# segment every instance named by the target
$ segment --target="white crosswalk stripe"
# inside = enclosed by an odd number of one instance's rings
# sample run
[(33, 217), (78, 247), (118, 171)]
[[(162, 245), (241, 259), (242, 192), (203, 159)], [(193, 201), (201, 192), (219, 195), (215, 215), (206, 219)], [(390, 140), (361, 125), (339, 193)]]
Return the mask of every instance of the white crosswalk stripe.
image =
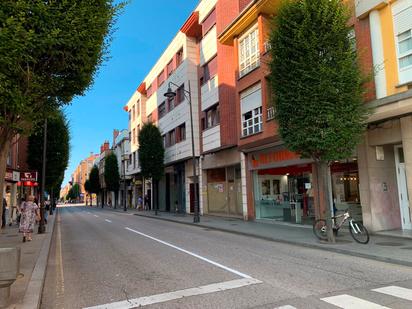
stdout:
[(282, 306), (274, 308), (275, 309), (298, 309), (296, 307), (289, 305), (284, 305), (286, 306)]
[(404, 287), (392, 286), (386, 286), (388, 287), (384, 287), (371, 290), (373, 291), (384, 294), (392, 296), (403, 299), (412, 301), (412, 289), (402, 288)]
[(341, 294), (343, 295), (331, 296), (333, 297), (322, 298), (321, 300), (341, 308), (348, 309), (390, 309), (390, 308), (371, 302), (352, 296), (345, 294)]

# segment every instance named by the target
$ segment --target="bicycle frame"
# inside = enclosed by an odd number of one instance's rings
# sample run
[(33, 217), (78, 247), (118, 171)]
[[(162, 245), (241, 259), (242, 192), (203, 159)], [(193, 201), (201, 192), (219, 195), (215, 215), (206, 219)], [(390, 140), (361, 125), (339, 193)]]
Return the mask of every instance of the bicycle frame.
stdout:
[[(351, 217), (348, 210), (347, 209), (344, 213), (336, 216), (332, 217), (333, 227), (333, 229), (339, 230), (342, 226), (349, 218), (351, 219)], [(341, 218), (342, 218), (343, 216), (343, 218), (339, 224), (338, 224), (336, 219)], [(352, 224), (352, 219), (351, 221), (350, 219), (350, 224)]]

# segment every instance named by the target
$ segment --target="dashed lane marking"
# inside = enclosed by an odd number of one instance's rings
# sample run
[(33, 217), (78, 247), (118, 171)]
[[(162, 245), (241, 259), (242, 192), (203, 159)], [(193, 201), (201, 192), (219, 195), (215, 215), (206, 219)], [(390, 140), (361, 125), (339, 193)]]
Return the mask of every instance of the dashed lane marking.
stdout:
[(106, 222), (111, 223), (112, 223), (112, 221), (107, 219), (105, 219)]

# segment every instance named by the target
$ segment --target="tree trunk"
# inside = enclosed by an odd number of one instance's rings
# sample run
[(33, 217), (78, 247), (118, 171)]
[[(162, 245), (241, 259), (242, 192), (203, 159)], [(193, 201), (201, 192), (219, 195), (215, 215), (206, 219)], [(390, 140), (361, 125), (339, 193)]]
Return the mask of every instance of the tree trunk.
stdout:
[(334, 243), (335, 243), (335, 239), (334, 234), (332, 228), (332, 222), (333, 208), (331, 186), (331, 180), (330, 167), (328, 162), (324, 161), (319, 161), (315, 163), (317, 174), (317, 182), (318, 208), (318, 212), (321, 218), (326, 220), (328, 231), (328, 241)]
[(0, 136), (0, 217), (1, 215), (0, 222), (0, 227), (2, 224), (2, 218), (1, 214), (3, 213), (3, 208), (4, 188), (6, 172), (7, 162), (7, 158), (10, 148), (10, 143), (12, 137), (11, 132), (3, 132)]

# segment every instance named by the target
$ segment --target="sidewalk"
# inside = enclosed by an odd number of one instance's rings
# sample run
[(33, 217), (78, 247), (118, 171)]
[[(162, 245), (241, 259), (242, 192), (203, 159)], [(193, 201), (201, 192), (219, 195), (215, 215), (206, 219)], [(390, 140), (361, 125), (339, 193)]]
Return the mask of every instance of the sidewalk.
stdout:
[(181, 216), (162, 212), (156, 217), (153, 212), (143, 211), (128, 210), (138, 216), (146, 217), (150, 218), (206, 228), (272, 241), (335, 252), (379, 261), (408, 266), (412, 266), (412, 239), (394, 235), (371, 235), (370, 242), (366, 245), (356, 243), (351, 237), (345, 227), (342, 228), (335, 244), (321, 243), (313, 234), (311, 226), (307, 226), (277, 223), (267, 223), (247, 221), (233, 218), (226, 218), (210, 216), (201, 216), (199, 224), (193, 224), (193, 216), (189, 215)]
[(10, 306), (7, 308), (26, 308), (35, 309), (39, 307), (40, 303), (47, 262), (55, 219), (57, 215), (57, 210), (53, 215), (48, 217), (48, 223), (46, 226), (46, 233), (42, 234), (37, 234), (38, 225), (36, 225), (33, 235), (33, 241), (22, 243), (22, 235), (18, 231), (18, 226), (15, 224), (0, 231), (0, 247), (21, 247), (20, 274), (17, 280), (11, 285)]

